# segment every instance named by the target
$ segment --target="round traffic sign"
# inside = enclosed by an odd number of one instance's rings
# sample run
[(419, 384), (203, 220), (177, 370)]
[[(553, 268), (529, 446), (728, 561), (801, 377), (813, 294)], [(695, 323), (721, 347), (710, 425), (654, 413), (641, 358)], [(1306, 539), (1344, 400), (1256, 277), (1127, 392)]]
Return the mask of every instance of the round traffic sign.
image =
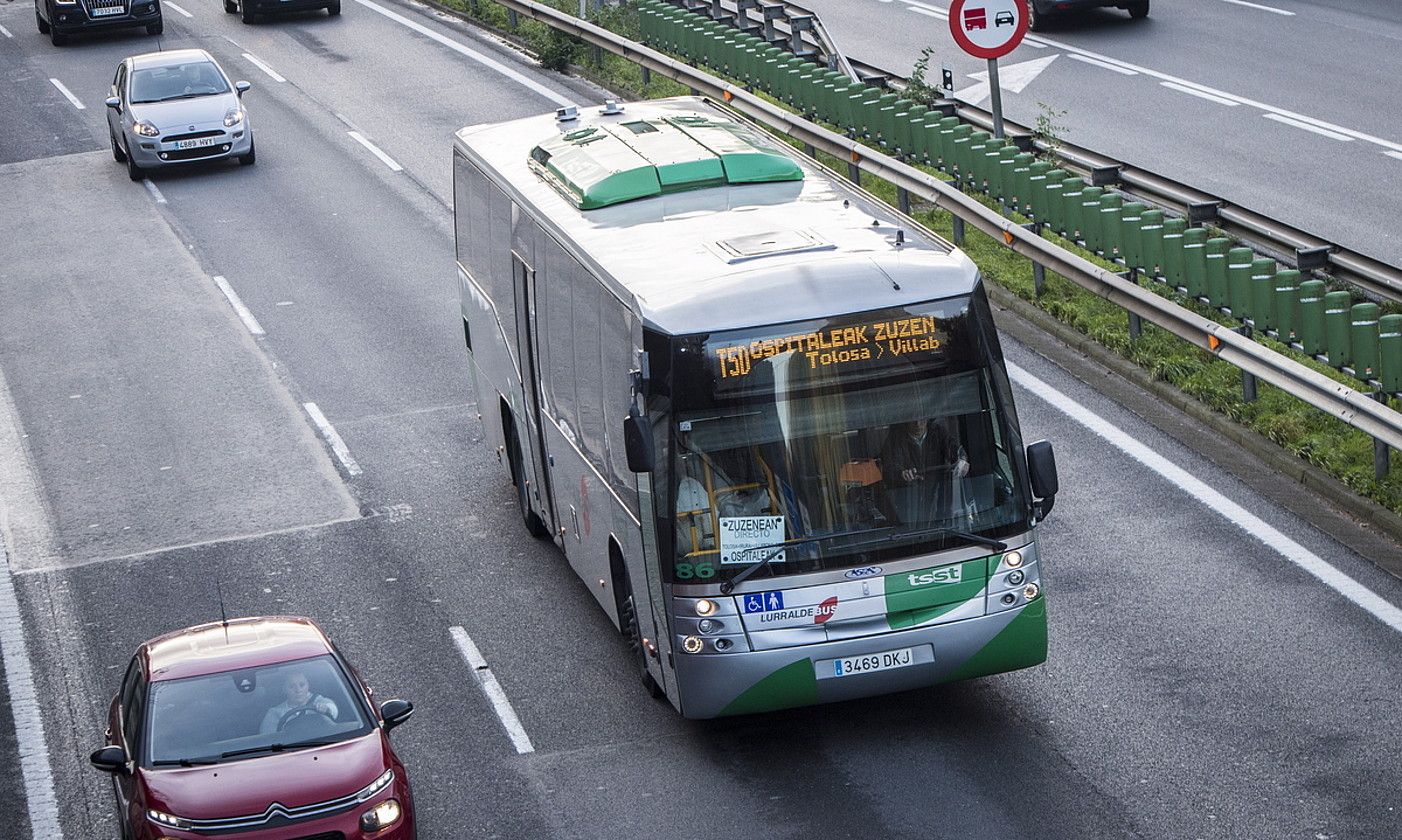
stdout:
[(1028, 28), (1027, 0), (953, 0), (949, 10), (950, 29), (955, 40), (964, 51), (978, 58), (995, 59), (1008, 54), (1020, 44)]

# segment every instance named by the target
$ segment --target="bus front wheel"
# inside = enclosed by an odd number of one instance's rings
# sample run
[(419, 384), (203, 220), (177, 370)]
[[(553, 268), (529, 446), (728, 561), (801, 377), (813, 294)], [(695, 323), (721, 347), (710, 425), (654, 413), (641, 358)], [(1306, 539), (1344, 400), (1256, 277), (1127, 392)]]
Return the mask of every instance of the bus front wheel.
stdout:
[(518, 505), (524, 526), (530, 535), (538, 539), (543, 539), (549, 536), (550, 532), (541, 518), (532, 508), (530, 504), (528, 483), (525, 474), (519, 442), (513, 433), (510, 440), (512, 478), (515, 485)]
[(630, 582), (625, 578), (625, 591), (621, 606), (621, 619), (633, 654), (643, 687), (654, 698), (664, 697), (663, 689), (651, 675), (647, 666), (647, 652), (644, 646), (634, 598)]

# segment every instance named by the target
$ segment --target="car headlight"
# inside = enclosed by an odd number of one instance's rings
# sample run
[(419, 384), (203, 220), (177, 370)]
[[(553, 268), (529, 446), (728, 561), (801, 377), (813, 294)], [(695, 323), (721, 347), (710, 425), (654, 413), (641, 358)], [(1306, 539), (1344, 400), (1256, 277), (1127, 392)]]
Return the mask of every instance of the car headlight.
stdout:
[(148, 137), (156, 137), (161, 133), (149, 120), (140, 120), (134, 124), (133, 129), (136, 134)]
[(244, 119), (244, 113), (241, 108), (230, 108), (223, 117), (223, 122), (226, 127), (231, 127), (240, 124)]
[(364, 802), (383, 790), (394, 779), (394, 774), (392, 769), (388, 769), (368, 785), (361, 789), (356, 795), (356, 802)]
[(166, 827), (187, 830), (190, 828), (190, 822), (186, 819), (171, 815), (157, 810), (152, 809), (147, 812), (148, 819), (158, 825)]
[(362, 830), (366, 832), (374, 832), (392, 826), (401, 818), (401, 806), (395, 798), (385, 800), (361, 815), (360, 822)]

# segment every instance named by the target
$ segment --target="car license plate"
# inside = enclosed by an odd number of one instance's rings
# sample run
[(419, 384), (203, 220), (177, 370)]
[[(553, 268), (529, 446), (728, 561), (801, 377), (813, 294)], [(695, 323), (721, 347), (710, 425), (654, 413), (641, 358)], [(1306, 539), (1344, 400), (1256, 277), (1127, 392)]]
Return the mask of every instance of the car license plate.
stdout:
[(914, 662), (913, 647), (830, 660), (832, 676), (841, 677), (887, 670), (909, 666)]
[(93, 8), (90, 13), (92, 17), (98, 17), (115, 15), (119, 15), (125, 13), (125, 8), (120, 6), (106, 7)]
[(176, 149), (188, 149), (212, 146), (218, 142), (220, 138), (200, 138), (177, 141), (175, 145)]

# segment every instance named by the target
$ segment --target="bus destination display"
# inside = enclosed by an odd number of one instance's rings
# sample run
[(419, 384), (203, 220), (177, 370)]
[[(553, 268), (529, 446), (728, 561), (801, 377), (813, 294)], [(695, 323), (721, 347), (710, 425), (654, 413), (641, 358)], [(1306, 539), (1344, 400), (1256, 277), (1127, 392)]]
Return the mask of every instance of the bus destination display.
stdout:
[(753, 372), (755, 364), (779, 355), (791, 353), (801, 369), (812, 371), (831, 369), (836, 372), (849, 365), (863, 368), (897, 362), (904, 357), (923, 355), (922, 361), (929, 361), (928, 354), (939, 353), (947, 342), (947, 336), (934, 316), (924, 315), (902, 317), (884, 317), (842, 326), (816, 329), (776, 336), (757, 336), (735, 341), (732, 334), (721, 338), (722, 343), (707, 342), (708, 348), (717, 365), (720, 380), (742, 380)]

